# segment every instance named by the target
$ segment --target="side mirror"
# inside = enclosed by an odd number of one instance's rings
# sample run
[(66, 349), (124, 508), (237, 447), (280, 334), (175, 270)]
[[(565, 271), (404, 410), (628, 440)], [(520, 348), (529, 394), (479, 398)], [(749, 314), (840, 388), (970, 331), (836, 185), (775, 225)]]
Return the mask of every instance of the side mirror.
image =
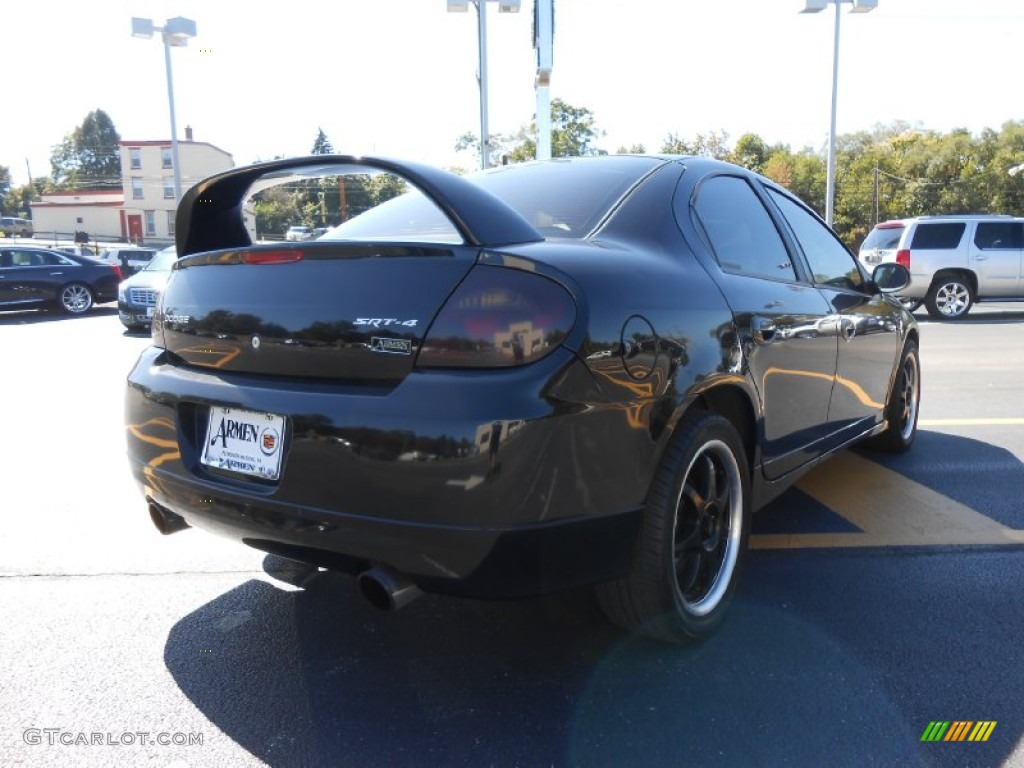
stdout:
[(911, 281), (910, 271), (904, 266), (895, 262), (885, 262), (875, 267), (872, 273), (872, 280), (883, 294), (895, 293), (907, 287)]

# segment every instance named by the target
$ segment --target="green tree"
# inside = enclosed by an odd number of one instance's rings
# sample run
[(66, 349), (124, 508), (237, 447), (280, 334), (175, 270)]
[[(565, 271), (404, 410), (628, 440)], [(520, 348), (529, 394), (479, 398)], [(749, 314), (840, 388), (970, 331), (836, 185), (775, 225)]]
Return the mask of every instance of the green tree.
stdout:
[(762, 174), (766, 163), (772, 152), (759, 135), (751, 133), (742, 135), (737, 141), (729, 159), (734, 163)]
[(0, 165), (0, 212), (5, 213), (9, 213), (6, 207), (6, 202), (11, 190), (11, 177), (9, 167)]
[(660, 152), (665, 154), (694, 155), (710, 157), (717, 159), (727, 159), (731, 153), (728, 144), (728, 135), (725, 131), (718, 132), (712, 131), (707, 134), (699, 133), (690, 141), (685, 140), (674, 133), (670, 133), (663, 142)]
[[(564, 157), (608, 154), (605, 150), (596, 147), (595, 142), (606, 133), (597, 127), (595, 116), (592, 111), (584, 107), (575, 107), (557, 97), (551, 101), (551, 157)], [(530, 161), (536, 158), (537, 150), (536, 138), (537, 132), (536, 121), (522, 127), (512, 136), (491, 135), (491, 164), (499, 164), (505, 160), (514, 163)], [(469, 131), (458, 139), (456, 145), (457, 151), (474, 150), (479, 158), (479, 138)]]
[(318, 128), (318, 133), (311, 150), (311, 155), (317, 155), (334, 154), (335, 152), (333, 146), (328, 138), (322, 128)]
[(57, 188), (120, 188), (122, 184), (119, 141), (120, 137), (110, 117), (101, 108), (88, 113), (81, 125), (74, 129), (55, 149), (51, 156), (52, 176)]

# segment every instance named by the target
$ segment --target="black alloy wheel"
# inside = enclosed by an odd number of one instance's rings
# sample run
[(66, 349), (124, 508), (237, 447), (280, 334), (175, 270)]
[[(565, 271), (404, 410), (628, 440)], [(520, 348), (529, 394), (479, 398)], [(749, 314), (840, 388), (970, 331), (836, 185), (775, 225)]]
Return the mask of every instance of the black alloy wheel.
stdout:
[(652, 484), (632, 573), (621, 580), (598, 586), (597, 593), (603, 609), (614, 623), (657, 639), (674, 642), (703, 638), (713, 632), (724, 618), (733, 597), (744, 562), (750, 524), (749, 473), (744, 444), (732, 424), (722, 416), (704, 411), (693, 411), (680, 422)]

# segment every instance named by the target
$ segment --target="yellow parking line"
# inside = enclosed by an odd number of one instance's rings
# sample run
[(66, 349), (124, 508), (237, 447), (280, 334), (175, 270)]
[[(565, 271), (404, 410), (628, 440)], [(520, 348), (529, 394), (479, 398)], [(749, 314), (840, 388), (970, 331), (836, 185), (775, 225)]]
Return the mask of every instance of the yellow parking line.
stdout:
[(844, 452), (807, 474), (796, 486), (814, 499), (860, 528), (862, 533), (761, 534), (749, 537), (752, 549), (907, 546), (926, 546), (972, 544), (991, 545), (1024, 544), (1024, 531), (1012, 529), (948, 497), (854, 453)]
[(1000, 426), (1011, 425), (1024, 425), (1024, 417), (1008, 417), (1006, 418), (976, 418), (954, 419), (920, 419), (918, 423), (919, 427), (942, 426), (979, 426), (996, 425)]

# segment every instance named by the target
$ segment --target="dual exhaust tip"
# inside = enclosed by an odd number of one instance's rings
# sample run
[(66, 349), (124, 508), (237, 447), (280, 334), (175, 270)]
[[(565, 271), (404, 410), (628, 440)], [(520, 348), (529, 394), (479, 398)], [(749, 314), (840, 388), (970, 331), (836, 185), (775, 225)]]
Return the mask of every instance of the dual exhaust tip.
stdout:
[[(359, 574), (357, 582), (363, 596), (372, 606), (385, 611), (396, 611), (406, 606), (422, 594), (418, 586), (407, 577), (385, 566), (376, 566)], [(150, 500), (148, 507), (151, 520), (161, 534), (168, 535), (185, 530), (191, 525), (182, 517)]]

